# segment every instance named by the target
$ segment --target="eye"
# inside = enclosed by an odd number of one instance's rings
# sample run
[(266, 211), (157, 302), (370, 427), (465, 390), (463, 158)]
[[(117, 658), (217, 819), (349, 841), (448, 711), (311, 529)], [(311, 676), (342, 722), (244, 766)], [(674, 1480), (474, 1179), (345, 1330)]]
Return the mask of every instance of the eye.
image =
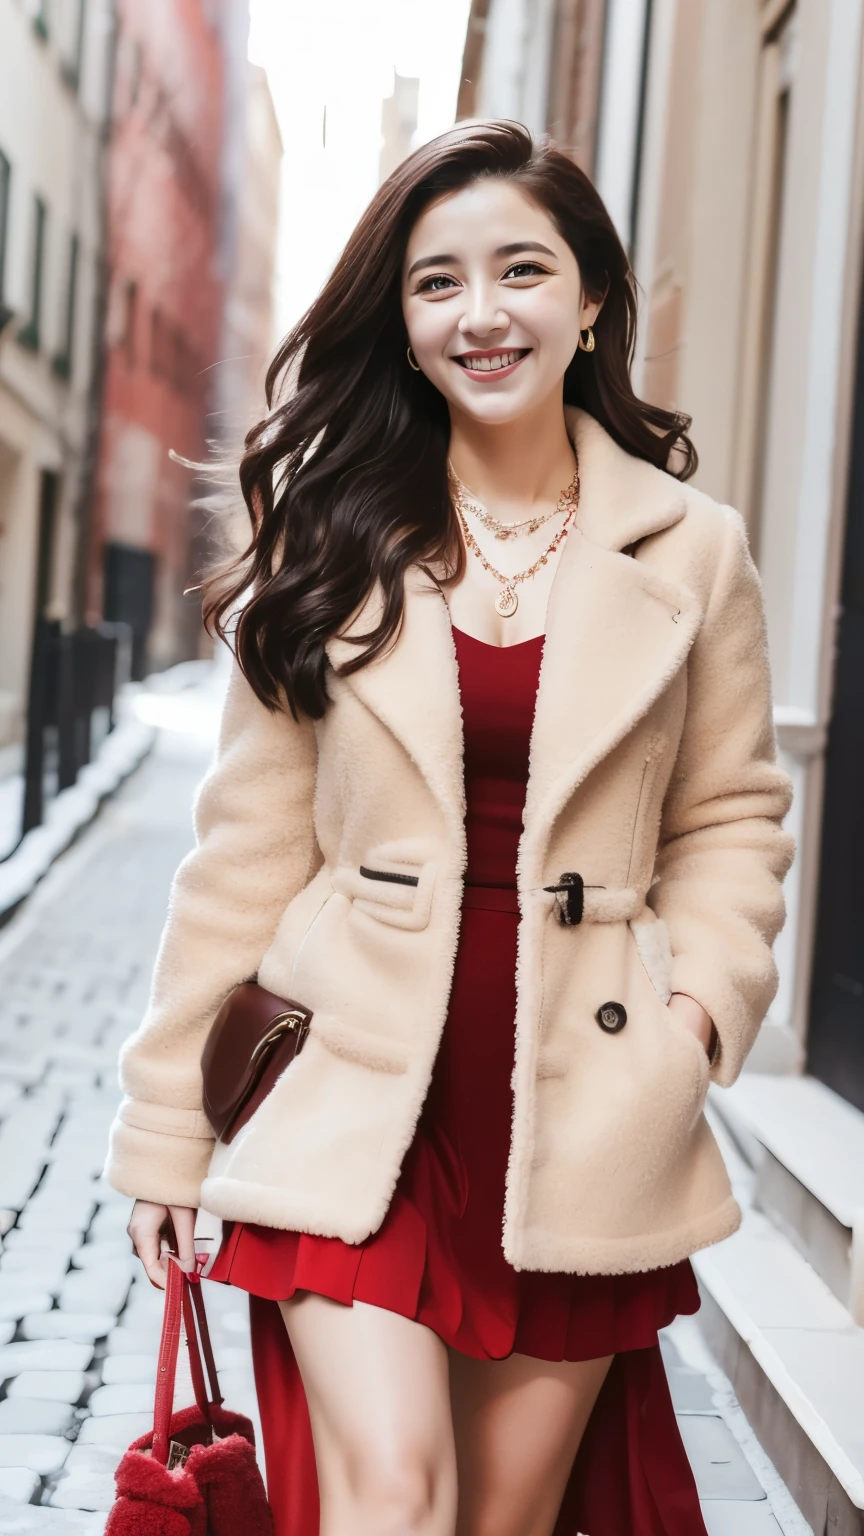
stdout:
[(455, 280), (447, 274), (435, 274), (426, 278), (418, 285), (417, 292), (443, 292), (447, 290), (447, 287), (455, 286)]
[(536, 262), (527, 260), (515, 263), (508, 268), (503, 275), (505, 279), (510, 278), (516, 279), (541, 275), (549, 275), (548, 270)]

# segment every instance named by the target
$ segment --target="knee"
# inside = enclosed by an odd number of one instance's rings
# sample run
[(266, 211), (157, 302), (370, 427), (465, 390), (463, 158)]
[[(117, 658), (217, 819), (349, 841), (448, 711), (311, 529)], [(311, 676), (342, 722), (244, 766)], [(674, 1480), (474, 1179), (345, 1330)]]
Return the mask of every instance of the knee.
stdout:
[(362, 1528), (373, 1530), (381, 1536), (424, 1536), (442, 1529), (442, 1518), (446, 1512), (448, 1493), (446, 1468), (437, 1469), (425, 1458), (407, 1452), (391, 1458), (377, 1456), (364, 1466), (353, 1465), (349, 1481)]

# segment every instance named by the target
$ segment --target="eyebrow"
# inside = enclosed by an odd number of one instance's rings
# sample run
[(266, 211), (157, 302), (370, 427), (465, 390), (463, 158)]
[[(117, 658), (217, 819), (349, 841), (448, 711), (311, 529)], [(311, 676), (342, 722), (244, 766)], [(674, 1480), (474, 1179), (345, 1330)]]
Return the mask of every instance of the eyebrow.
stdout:
[[(538, 241), (519, 241), (498, 247), (492, 254), (497, 257), (505, 257), (528, 251), (545, 254), (555, 259), (555, 252)], [(417, 272), (423, 269), (439, 266), (458, 264), (459, 257), (445, 253), (422, 258), (413, 263), (407, 274), (409, 279)]]

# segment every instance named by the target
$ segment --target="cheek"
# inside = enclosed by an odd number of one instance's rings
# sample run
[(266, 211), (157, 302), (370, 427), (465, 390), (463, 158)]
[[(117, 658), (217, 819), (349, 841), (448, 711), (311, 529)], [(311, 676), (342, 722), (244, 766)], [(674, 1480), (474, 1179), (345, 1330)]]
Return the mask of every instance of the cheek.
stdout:
[(569, 304), (542, 287), (531, 293), (521, 315), (514, 312), (513, 317), (538, 344), (542, 360), (545, 356), (550, 362), (569, 361), (576, 349), (579, 338), (579, 311), (577, 303)]
[(411, 345), (418, 356), (420, 352), (440, 352), (449, 340), (453, 329), (453, 320), (448, 317), (448, 306), (444, 303), (424, 303), (413, 305), (409, 303), (404, 310), (404, 316)]

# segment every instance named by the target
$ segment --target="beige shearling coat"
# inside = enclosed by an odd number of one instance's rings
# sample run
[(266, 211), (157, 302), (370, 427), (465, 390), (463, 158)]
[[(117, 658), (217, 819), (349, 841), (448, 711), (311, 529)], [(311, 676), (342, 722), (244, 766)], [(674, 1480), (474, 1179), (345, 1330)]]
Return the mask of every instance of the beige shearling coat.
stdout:
[[(788, 779), (777, 769), (760, 586), (738, 515), (620, 449), (591, 416), (572, 415), (583, 490), (576, 529), (566, 541), (550, 597), (518, 866), (520, 912), (511, 1145), (503, 1236), (504, 1254), (515, 1268), (616, 1274), (668, 1265), (733, 1232), (740, 1218), (723, 1162), (702, 1112), (710, 1074), (706, 1052), (664, 1006), (672, 989), (693, 995), (715, 1020), (720, 1042), (710, 1073), (722, 1085), (735, 1080), (776, 987), (771, 946), (784, 918), (781, 885), (793, 851), (780, 823), (791, 801)], [(465, 856), (461, 713), (455, 652), (446, 602), (434, 583), (417, 568), (407, 578), (404, 628), (387, 656), (348, 678), (330, 678), (331, 705), (320, 723), (267, 712), (236, 669), (228, 693), (217, 758), (196, 800), (197, 846), (177, 871), (146, 1019), (121, 1056), (123, 1100), (112, 1134), (107, 1177), (126, 1195), (207, 1208), (218, 1215), (360, 1242), (381, 1225), (421, 1110), (446, 1015), (459, 930)], [(216, 1010), (233, 985), (257, 974), (263, 986), (315, 1010), (307, 1045), (233, 1144), (215, 1144), (201, 1109), (200, 1051)], [(584, 921), (563, 927), (548, 887), (567, 871), (579, 871), (586, 886)], [(610, 1000), (626, 1009), (626, 1027), (607, 1034), (594, 1016)], [(369, 880), (360, 867), (417, 877), (414, 885)], [(353, 650), (338, 638), (328, 648), (334, 667)]]

